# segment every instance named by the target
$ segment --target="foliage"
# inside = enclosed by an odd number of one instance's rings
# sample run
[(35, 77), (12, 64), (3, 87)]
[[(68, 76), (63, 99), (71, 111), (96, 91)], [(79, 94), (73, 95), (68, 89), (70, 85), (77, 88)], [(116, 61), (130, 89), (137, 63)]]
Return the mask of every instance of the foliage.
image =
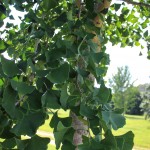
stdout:
[(130, 74), (128, 66), (124, 66), (126, 67), (121, 67), (117, 68), (117, 73), (111, 77), (113, 78), (111, 79), (109, 79), (110, 87), (112, 87), (113, 92), (115, 93), (120, 92), (124, 92), (127, 88), (131, 86), (131, 74)]
[[(113, 110), (109, 105), (111, 98), (111, 90), (105, 86), (103, 78), (105, 76), (109, 62), (109, 56), (105, 52), (106, 48), (105, 45), (109, 40), (114, 45), (120, 42), (121, 46), (132, 45), (140, 46), (139, 39), (144, 38), (148, 43), (149, 39), (147, 27), (149, 23), (148, 17), (149, 13), (148, 7), (144, 6), (135, 6), (133, 10), (128, 10), (128, 8), (124, 3), (120, 4), (113, 4), (108, 12), (110, 1), (99, 2), (101, 1), (89, 0), (83, 1), (83, 5), (80, 1), (68, 0), (14, 0), (5, 0), (0, 2), (0, 26), (2, 27), (4, 23), (4, 19), (7, 17), (12, 20), (14, 16), (11, 14), (10, 5), (19, 11), (24, 12), (25, 16), (21, 18), (21, 23), (19, 27), (11, 23), (7, 22), (5, 29), (2, 33), (4, 38), (0, 40), (0, 53), (2, 54), (0, 58), (0, 113), (1, 117), (0, 128), (0, 138), (6, 139), (0, 145), (4, 149), (12, 149), (16, 146), (19, 149), (25, 150), (30, 149), (38, 149), (46, 150), (50, 139), (46, 138), (42, 138), (36, 135), (37, 130), (48, 118), (48, 110), (55, 110), (50, 125), (54, 130), (55, 141), (57, 150), (62, 144), (61, 149), (75, 149), (73, 142), (73, 138), (75, 130), (72, 126), (72, 117), (60, 118), (57, 113), (60, 108), (74, 112), (82, 122), (88, 126), (93, 132), (94, 136), (83, 137), (83, 142), (77, 148), (81, 150), (86, 149), (117, 150), (121, 149), (128, 150), (132, 149), (133, 145), (133, 139), (134, 135), (131, 131), (119, 136), (114, 136), (111, 131), (110, 125), (115, 129), (122, 127), (125, 123), (125, 119), (121, 114), (123, 110)], [(99, 89), (95, 87), (92, 77), (96, 79), (97, 83), (101, 85)], [(26, 135), (32, 138), (26, 140), (21, 139), (21, 135)], [(142, 21), (135, 16), (138, 11), (141, 17), (145, 16)], [(8, 54), (9, 58), (4, 57), (4, 52)], [(104, 132), (104, 137), (102, 138), (102, 129)], [(119, 10), (123, 13), (116, 14)], [(104, 6), (100, 10), (100, 5)], [(86, 116), (87, 120), (83, 120)]]
[(143, 114), (142, 109), (141, 111), (140, 105), (142, 101), (142, 98), (138, 88), (133, 86), (133, 83), (131, 81), (131, 74), (130, 74), (128, 66), (124, 66), (126, 67), (122, 67), (118, 68), (117, 73), (111, 77), (113, 78), (111, 79), (109, 79), (110, 87), (112, 88), (113, 94), (112, 101), (113, 99), (113, 104), (115, 108), (124, 108), (124, 112), (128, 114), (132, 114), (137, 115)]
[(149, 89), (150, 91), (150, 87), (147, 87), (145, 92), (143, 94), (143, 100), (140, 106), (141, 107), (145, 114), (145, 119), (150, 119), (150, 93)]
[(135, 93), (133, 87), (132, 89), (131, 77), (128, 66), (124, 66), (126, 67), (122, 67), (118, 68), (117, 73), (111, 77), (113, 78), (111, 79), (109, 79), (110, 87), (112, 88), (113, 94), (112, 101), (113, 99), (114, 107), (117, 108), (124, 108), (124, 113), (128, 108), (129, 104), (133, 103), (134, 95), (133, 97), (134, 93)]
[[(145, 120), (144, 117), (145, 116), (129, 115), (125, 115), (126, 119), (126, 125), (122, 128), (118, 129), (120, 130), (114, 131), (113, 130), (113, 134), (116, 135), (120, 135), (126, 133), (129, 129), (132, 130), (135, 135), (134, 140), (134, 149), (139, 150), (146, 149), (144, 150), (149, 150), (150, 146), (149, 142), (150, 136), (150, 124), (149, 120)], [(146, 135), (146, 139), (145, 137)]]
[(127, 109), (126, 113), (128, 114), (135, 115), (143, 115), (143, 112), (140, 106), (143, 100), (143, 99), (139, 90), (137, 87), (131, 86), (133, 87), (130, 87), (126, 90), (125, 95), (126, 97), (125, 98), (128, 103), (127, 105)]

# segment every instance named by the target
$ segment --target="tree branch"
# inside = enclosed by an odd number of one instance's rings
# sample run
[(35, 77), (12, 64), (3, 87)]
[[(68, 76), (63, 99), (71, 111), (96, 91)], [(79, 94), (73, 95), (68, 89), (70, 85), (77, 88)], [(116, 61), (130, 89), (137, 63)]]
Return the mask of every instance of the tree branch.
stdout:
[(129, 0), (121, 0), (129, 4), (141, 6), (146, 6), (144, 7), (150, 8), (150, 5), (145, 3), (140, 2), (136, 2)]

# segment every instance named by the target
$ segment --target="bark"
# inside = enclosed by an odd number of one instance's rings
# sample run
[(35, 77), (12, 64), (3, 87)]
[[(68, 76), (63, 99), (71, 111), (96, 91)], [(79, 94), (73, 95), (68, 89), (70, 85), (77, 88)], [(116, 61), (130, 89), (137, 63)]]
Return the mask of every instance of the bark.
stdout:
[[(88, 123), (86, 124), (83, 123), (86, 122), (87, 122), (87, 118), (85, 116), (84, 121), (79, 119), (77, 115), (75, 113), (71, 112), (70, 113), (70, 117), (72, 117), (72, 127), (73, 127), (75, 131), (73, 139), (73, 143), (76, 147), (76, 150), (78, 150), (78, 145), (82, 144), (83, 143), (82, 138), (83, 134), (84, 136), (88, 136), (90, 135), (89, 130)], [(92, 33), (96, 35), (95, 36), (93, 39), (93, 42), (97, 44), (98, 46), (97, 50), (95, 51), (100, 52), (101, 48), (101, 44), (97, 35), (98, 34), (92, 31), (87, 31)], [(103, 22), (100, 17), (96, 16), (94, 20), (93, 19), (93, 24), (97, 27), (101, 28), (103, 26)], [(87, 70), (86, 69), (86, 65), (83, 59), (82, 58), (78, 60), (78, 64), (77, 64), (79, 68)], [(76, 0), (76, 4), (79, 9), (79, 13), (78, 17), (80, 18), (80, 16), (82, 9), (82, 4), (81, 6), (82, 0)], [(104, 6), (103, 9), (109, 8), (110, 6), (111, 0), (105, 0), (103, 1), (104, 5), (103, 3)], [(88, 78), (90, 80), (93, 82), (93, 86), (94, 84), (95, 79), (94, 77), (91, 73)], [(101, 13), (101, 7), (99, 9), (99, 6), (97, 10), (94, 11), (97, 13)], [(86, 38), (86, 36), (81, 43), (82, 44)], [(102, 16), (104, 15), (102, 14), (101, 14)], [(95, 5), (97, 6), (96, 3)], [(101, 5), (101, 3), (99, 4)]]
[[(73, 139), (73, 143), (76, 147), (76, 149), (74, 150), (78, 150), (78, 145), (82, 144), (82, 136), (85, 135), (83, 136), (88, 136), (89, 135), (88, 126), (84, 124), (82, 120), (80, 120), (76, 114), (72, 112), (70, 112), (70, 116), (72, 117), (72, 127), (73, 127), (75, 131)], [(88, 119), (84, 118), (85, 121), (88, 121), (86, 120)]]

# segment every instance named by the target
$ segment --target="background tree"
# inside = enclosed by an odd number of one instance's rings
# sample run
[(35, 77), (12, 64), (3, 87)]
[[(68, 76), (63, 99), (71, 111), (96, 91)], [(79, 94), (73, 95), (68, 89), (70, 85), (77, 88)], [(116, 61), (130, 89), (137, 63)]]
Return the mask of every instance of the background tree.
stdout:
[(146, 86), (145, 92), (142, 93), (143, 100), (140, 106), (144, 112), (145, 114), (145, 119), (149, 119), (150, 117), (150, 86), (148, 86), (147, 88)]
[[(14, 15), (18, 15), (22, 12), (25, 12), (25, 16), (20, 18), (21, 23), (19, 27), (9, 22), (6, 23), (5, 28), (2, 32), (3, 37), (0, 42), (0, 53), (2, 54), (0, 60), (0, 113), (1, 117), (0, 128), (0, 138), (6, 139), (0, 143), (2, 149), (13, 149), (16, 145), (17, 149), (29, 150), (46, 150), (50, 140), (49, 138), (43, 138), (37, 135), (37, 130), (45, 121), (48, 117), (49, 111), (53, 112), (53, 116), (50, 122), (50, 127), (54, 129), (54, 134), (56, 149), (74, 149), (85, 150), (83, 149), (103, 150), (120, 149), (131, 150), (133, 146), (133, 133), (128, 131), (125, 135), (113, 136), (110, 126), (116, 130), (125, 124), (125, 118), (121, 115), (123, 110), (119, 109), (113, 110), (109, 105), (111, 98), (111, 90), (105, 86), (103, 78), (107, 71), (107, 67), (109, 63), (109, 56), (105, 52), (107, 43), (110, 42), (114, 45), (120, 43), (122, 47), (127, 45), (132, 46), (142, 46), (139, 40), (144, 39), (149, 47), (149, 33), (147, 27), (149, 24), (149, 19), (150, 11), (149, 0), (136, 2), (123, 1), (119, 4), (115, 3), (110, 6), (111, 1), (107, 0), (100, 1), (98, 0), (42, 0), (4, 0), (0, 2), (0, 26), (3, 26), (5, 18), (13, 19), (13, 15), (10, 10), (11, 6), (20, 11)], [(70, 111), (70, 116), (64, 118), (58, 117), (58, 111), (61, 109)], [(94, 88), (94, 78), (100, 84), (100, 88)], [(29, 139), (21, 139), (21, 135), (26, 135), (30, 137)], [(134, 6), (131, 10), (127, 5), (128, 2)], [(8, 53), (9, 59), (4, 57), (3, 52)], [(91, 136), (89, 130), (95, 135)]]
[[(121, 67), (117, 69), (117, 73), (111, 77), (113, 78), (111, 79), (109, 79), (110, 87), (112, 88), (113, 94), (112, 100), (113, 100), (115, 108), (122, 108), (126, 109), (123, 111), (126, 111), (128, 106), (129, 101), (131, 102), (132, 98), (131, 100), (128, 96), (130, 96), (131, 94), (130, 92), (130, 95), (128, 95), (130, 90), (132, 85), (131, 80), (131, 74), (130, 74), (128, 66), (124, 66), (126, 67)], [(127, 90), (128, 88), (129, 90)]]
[(143, 111), (140, 106), (143, 100), (143, 99), (139, 90), (138, 87), (136, 87), (132, 86), (128, 88), (125, 92), (125, 101), (127, 102), (126, 107), (127, 105), (126, 110), (126, 112), (125, 113), (133, 115), (143, 115)]

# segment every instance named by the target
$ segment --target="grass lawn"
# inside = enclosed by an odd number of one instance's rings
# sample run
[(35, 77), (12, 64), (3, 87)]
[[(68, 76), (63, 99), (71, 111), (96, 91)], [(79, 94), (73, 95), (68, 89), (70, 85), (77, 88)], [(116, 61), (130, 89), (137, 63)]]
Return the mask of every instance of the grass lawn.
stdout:
[(49, 143), (48, 148), (48, 150), (56, 150), (55, 146), (54, 145), (50, 145)]
[(150, 150), (150, 121), (146, 120), (145, 121), (143, 116), (136, 116), (126, 115), (126, 125), (122, 128), (118, 130), (113, 132), (116, 135), (120, 135), (125, 133), (129, 131), (129, 130), (133, 131), (134, 135), (135, 135), (134, 139), (134, 143), (135, 147), (149, 148), (148, 149)]

